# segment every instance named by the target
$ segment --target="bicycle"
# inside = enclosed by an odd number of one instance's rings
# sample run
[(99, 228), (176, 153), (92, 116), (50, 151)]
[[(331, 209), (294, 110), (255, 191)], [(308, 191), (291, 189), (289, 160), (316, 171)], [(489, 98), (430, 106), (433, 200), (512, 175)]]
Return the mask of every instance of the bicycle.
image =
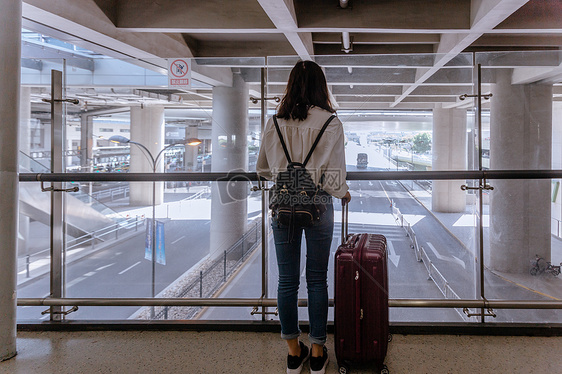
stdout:
[(530, 274), (534, 276), (538, 274), (545, 273), (549, 273), (554, 276), (558, 276), (561, 272), (562, 263), (560, 263), (560, 266), (552, 265), (551, 262), (545, 261), (545, 259), (536, 254), (535, 260), (532, 260), (531, 263)]

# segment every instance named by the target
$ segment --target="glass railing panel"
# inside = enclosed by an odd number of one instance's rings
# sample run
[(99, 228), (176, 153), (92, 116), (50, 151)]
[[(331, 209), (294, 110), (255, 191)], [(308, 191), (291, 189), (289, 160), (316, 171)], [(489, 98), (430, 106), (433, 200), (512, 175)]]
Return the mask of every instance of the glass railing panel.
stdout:
[[(561, 169), (557, 108), (559, 82), (555, 75), (559, 52), (519, 53), (475, 54), (482, 65), (483, 91), (494, 95), (484, 101), (480, 128), (473, 98), (460, 99), (460, 95), (474, 93), (472, 54), (462, 54), (452, 59), (440, 55), (390, 56), (317, 56), (316, 61), (323, 66), (346, 137), (347, 172), (507, 169)], [(556, 266), (560, 262), (553, 247), (562, 230), (558, 179), (529, 181), (517, 180), (487, 181), (495, 190), (478, 190), (459, 191), (462, 184), (475, 188), (481, 181), (409, 180), (351, 180), (350, 232), (381, 232), (389, 239), (390, 298), (480, 299), (479, 222), (483, 224), (484, 262), (484, 295), (489, 299), (511, 299), (511, 286), (518, 301), (559, 298), (544, 283), (557, 282), (558, 277), (540, 277), (529, 274), (536, 253)], [(93, 60), (94, 78), (87, 64), (72, 70), (66, 95), (80, 100), (80, 105), (67, 105), (66, 171), (117, 172), (152, 172), (154, 167), (141, 165), (148, 157), (139, 145), (109, 142), (117, 134), (147, 146), (133, 112), (153, 105), (160, 106), (165, 132), (161, 146), (150, 151), (158, 158), (157, 172), (254, 171), (263, 122), (259, 99), (229, 106), (220, 97), (238, 92), (260, 99), (263, 59), (195, 59), (193, 89), (171, 92), (166, 82), (166, 60), (138, 62)], [(259, 298), (262, 292), (261, 191), (251, 192), (247, 181), (239, 191), (227, 178), (220, 182), (155, 182), (157, 195), (164, 197), (156, 206), (156, 219), (163, 222), (164, 241), (168, 265), (155, 264), (155, 297), (180, 297), (161, 294), (186, 274), (191, 274), (194, 294), (187, 297)], [(66, 297), (152, 297), (152, 261), (145, 258), (148, 218), (152, 218), (151, 182), (79, 182), (80, 194), (66, 194)], [(178, 319), (182, 308), (150, 308), (128, 307), (82, 307), (67, 319), (118, 319), (136, 317)], [(290, 70), (299, 58), (287, 56), (268, 58), (267, 97), (282, 97)], [(391, 309), (391, 321), (469, 321), (457, 309), (437, 310)], [(32, 279), (18, 297), (46, 297), (48, 278), (39, 276), (39, 254), (28, 261), (20, 255), (19, 276)], [(41, 86), (47, 73), (28, 64), (21, 77), (31, 88), (31, 117), (43, 123), (41, 99), (50, 95)], [(24, 183), (22, 190), (31, 189), (29, 200), (37, 215), (27, 214), (29, 235), (43, 235), (48, 244), (48, 230), (43, 232), (39, 225), (48, 219), (49, 206), (38, 203), (36, 194), (48, 200), (35, 183)], [(515, 251), (515, 245), (502, 255), (502, 246), (525, 231), (532, 232), (541, 232), (526, 243), (523, 270), (513, 271), (502, 267)], [(550, 312), (504, 310), (488, 321), (521, 322), (555, 319)], [(262, 319), (248, 314), (249, 308), (213, 308), (194, 311), (188, 318), (219, 319), (232, 313), (234, 319)], [(276, 298), (277, 270), (274, 242), (268, 236), (268, 297)], [(329, 271), (329, 296), (333, 298), (333, 255), (340, 241), (341, 207), (335, 200), (335, 223)], [(38, 164), (48, 164), (47, 151), (40, 157), (32, 151), (21, 172), (46, 172)], [(69, 219), (82, 212), (83, 221), (92, 224), (95, 216), (107, 223), (107, 232), (95, 232)], [(450, 135), (447, 144), (435, 134), (449, 129), (459, 121), (462, 131)], [(119, 256), (134, 253), (139, 258), (115, 272)], [(83, 156), (84, 136), (92, 140), (91, 155)], [(139, 208), (149, 214), (134, 216), (135, 232), (125, 228)], [(142, 269), (140, 278), (122, 282), (122, 276)], [(276, 102), (268, 99), (266, 119), (275, 113)], [(93, 242), (96, 252), (72, 261), (73, 252), (89, 253)], [(505, 212), (528, 201), (523, 214)], [(524, 99), (509, 103), (506, 93), (512, 91)], [(503, 108), (517, 108), (517, 116), (499, 114)], [(134, 197), (134, 190), (144, 190), (142, 207)], [(90, 240), (90, 249), (80, 249), (79, 237)], [(502, 116), (510, 120), (510, 127), (499, 132)], [(196, 146), (183, 145), (191, 137), (203, 140)], [(519, 133), (525, 133), (525, 144), (513, 145)], [(211, 271), (195, 266), (207, 257)], [(462, 159), (461, 163), (439, 163), (449, 157)], [(528, 273), (529, 286), (514, 275)], [(299, 297), (307, 298), (303, 280)], [(223, 232), (234, 224), (240, 232)], [(529, 223), (523, 228), (515, 229), (522, 219)], [(106, 262), (87, 263), (107, 255)], [(306, 308), (301, 308), (301, 319), (307, 319)], [(550, 234), (549, 244), (537, 244)], [(516, 153), (523, 153), (524, 160), (519, 163)], [(243, 153), (234, 152), (242, 142)], [(516, 119), (533, 119), (519, 124)], [(221, 281), (210, 286), (211, 278)], [(105, 271), (114, 272), (97, 279)], [(81, 130), (88, 125), (92, 133)], [(129, 231), (132, 238), (124, 240)]]
[[(484, 129), (483, 160), (491, 170), (562, 170), (560, 135), (562, 124), (559, 114), (562, 109), (558, 100), (561, 79), (557, 71), (562, 60), (562, 56), (559, 51), (519, 51), (515, 52), (501, 52), (475, 53), (475, 61), (482, 66), (482, 92), (494, 95), (488, 100), (484, 100), (484, 109), (489, 118), (489, 127)], [(487, 299), (542, 300), (560, 299), (555, 285), (559, 278), (541, 271), (548, 268), (547, 261), (558, 267), (562, 261), (557, 254), (560, 214), (559, 188), (560, 179), (518, 180), (493, 180), (488, 182), (493, 188), (484, 195), (489, 198), (489, 221), (484, 228), (484, 241), (486, 274), (484, 291)], [(555, 310), (498, 310), (496, 319), (490, 318), (486, 320), (502, 322), (529, 322), (560, 321)], [(536, 269), (537, 275), (531, 275)]]
[(20, 159), (19, 158), (20, 172), (23, 173), (45, 173), (50, 172), (50, 167), (45, 161), (41, 162), (35, 159), (21, 151), (20, 151), (19, 155)]
[[(246, 181), (231, 182), (222, 181), (212, 183), (213, 192), (212, 207), (214, 213), (211, 224), (211, 259), (204, 274), (208, 279), (209, 288), (213, 291), (202, 296), (227, 299), (260, 299), (263, 288), (262, 214), (262, 192), (249, 190), (255, 182), (251, 183)], [(210, 307), (202, 309), (196, 318), (212, 320), (248, 320), (261, 319), (261, 315), (251, 315), (252, 307)], [(268, 242), (268, 255), (271, 262), (271, 242)], [(266, 224), (266, 231), (263, 235), (268, 235), (269, 228)]]
[(32, 172), (44, 172), (45, 167), (50, 169), (51, 163), (51, 105), (49, 101), (51, 97), (51, 70), (65, 71), (64, 60), (60, 59), (46, 59), (31, 55), (22, 55), (20, 105), (20, 139), (19, 143), (20, 157), (20, 166)]
[[(472, 203), (468, 194), (462, 194), (464, 208), (455, 213), (443, 212), (432, 202), (435, 198), (432, 186), (447, 181), (416, 181), (398, 180), (396, 181), (349, 181), (350, 186), (356, 192), (355, 197), (350, 206), (350, 232), (361, 232), (383, 234), (387, 239), (389, 286), (389, 298), (397, 299), (473, 299), (475, 291), (474, 240), (475, 221), (472, 212)], [(390, 315), (391, 321), (409, 322), (413, 321), (452, 322), (466, 320), (461, 310), (454, 309), (437, 312), (430, 309), (423, 310), (393, 309)]]
[[(210, 190), (207, 183), (196, 184), (188, 188), (184, 186), (167, 187), (163, 181), (154, 183), (157, 201), (154, 211), (151, 203), (153, 186), (152, 182), (123, 183), (123, 186), (110, 182), (103, 191), (126, 189), (125, 197), (117, 193), (102, 194), (106, 204), (117, 212), (103, 217), (108, 223), (90, 233), (77, 238), (72, 242), (67, 240), (66, 297), (96, 298), (159, 297), (187, 297), (181, 295), (188, 285), (190, 277), (199, 278), (194, 269), (195, 265), (204, 263), (209, 254)], [(67, 319), (163, 319), (167, 312), (162, 308), (152, 308), (130, 307), (81, 307), (78, 311), (68, 316)], [(152, 231), (153, 211), (156, 217), (155, 238)], [(91, 213), (87, 216), (91, 222), (100, 215)], [(73, 250), (77, 252), (75, 259), (70, 260), (69, 255)]]
[[(19, 298), (43, 298), (50, 295), (50, 284), (49, 280), (50, 272), (50, 219), (51, 201), (49, 193), (41, 192), (41, 186), (39, 182), (33, 183), (20, 183), (19, 188), (19, 220), (17, 270), (17, 292)], [(40, 314), (47, 309), (46, 307), (18, 307), (17, 316), (18, 320), (45, 320), (50, 316)]]
[[(28, 55), (29, 49), (25, 48), (22, 56), (20, 98), (20, 116), (19, 139), (13, 139), (19, 143), (19, 173), (50, 173), (51, 163), (51, 104), (47, 101), (51, 100), (51, 70), (64, 71), (64, 61), (60, 59), (46, 59), (33, 55)], [(50, 194), (41, 190), (41, 183), (26, 183), (19, 186), (19, 215), (17, 273), (17, 291), (19, 297), (43, 298), (49, 296), (50, 252), (50, 222), (51, 200)], [(40, 314), (47, 308), (43, 307), (18, 307), (18, 319), (46, 319), (50, 316)], [(42, 282), (36, 283), (39, 278)]]
[[(562, 240), (558, 229), (559, 221), (553, 217), (561, 194), (556, 188), (556, 181), (548, 179), (514, 179), (512, 180), (490, 180), (489, 184), (495, 189), (489, 192), (489, 220), (484, 227), (485, 239), (485, 297), (491, 300), (499, 299), (531, 302), (538, 301), (554, 301), (562, 299), (560, 269), (562, 261)], [(497, 318), (488, 318), (487, 321), (504, 322), (562, 322), (562, 317), (557, 310), (534, 310), (495, 310)]]

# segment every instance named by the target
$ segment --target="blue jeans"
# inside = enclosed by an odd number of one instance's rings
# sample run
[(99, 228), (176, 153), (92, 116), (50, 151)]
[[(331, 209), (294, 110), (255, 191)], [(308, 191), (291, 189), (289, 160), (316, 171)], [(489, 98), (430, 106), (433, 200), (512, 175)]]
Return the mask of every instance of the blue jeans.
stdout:
[[(298, 292), (300, 280), (300, 260), (302, 232), (305, 231), (307, 253), (306, 258), (306, 276), (308, 295), (308, 310), (310, 322), (310, 331), (309, 338), (310, 342), (321, 345), (325, 345), (327, 332), (328, 300), (327, 277), (328, 265), (333, 234), (334, 220), (333, 204), (326, 204), (326, 211), (321, 215), (320, 220), (310, 227), (289, 229), (289, 227), (280, 225), (273, 219), (272, 226), (279, 272), (278, 289), (278, 308), (281, 327), (281, 338), (288, 340), (297, 338), (301, 333), (298, 322)], [(292, 230), (292, 238), (288, 236)]]

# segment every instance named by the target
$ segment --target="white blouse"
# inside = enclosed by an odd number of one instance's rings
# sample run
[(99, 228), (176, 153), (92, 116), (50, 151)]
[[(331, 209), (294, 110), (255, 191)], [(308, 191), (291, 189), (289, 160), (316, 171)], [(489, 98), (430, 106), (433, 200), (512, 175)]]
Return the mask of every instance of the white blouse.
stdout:
[[(320, 184), (321, 175), (324, 175), (322, 188), (331, 195), (337, 198), (344, 197), (349, 188), (346, 182), (345, 141), (343, 127), (341, 121), (336, 117), (331, 122), (326, 129), (306, 166), (316, 184)], [(320, 108), (313, 107), (309, 109), (308, 116), (304, 121), (277, 119), (284, 140), (292, 161), (302, 163), (313, 144), (322, 127), (332, 113)], [(274, 180), (279, 171), (285, 170), (288, 163), (272, 119), (270, 118), (262, 135), (261, 145), (256, 167), (258, 175), (270, 180)]]

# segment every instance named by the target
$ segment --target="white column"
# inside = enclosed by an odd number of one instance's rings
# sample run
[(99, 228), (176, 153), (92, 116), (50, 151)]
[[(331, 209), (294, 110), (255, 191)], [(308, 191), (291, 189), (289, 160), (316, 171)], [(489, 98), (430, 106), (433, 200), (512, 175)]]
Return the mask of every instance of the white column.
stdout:
[[(552, 145), (552, 85), (531, 84), (519, 85), (511, 85), (511, 70), (496, 70), (496, 82), (492, 88), (493, 96), (491, 103), (490, 165), (493, 170), (551, 169)], [(528, 273), (530, 261), (538, 254), (550, 262), (551, 243), (550, 232), (551, 180), (494, 180), (489, 183), (495, 188), (490, 195), (490, 244), (489, 259), (485, 259), (491, 268), (499, 271), (517, 273)]]
[[(553, 132), (552, 149), (552, 169), (557, 170), (562, 169), (562, 102), (553, 102)], [(551, 205), (552, 207), (552, 217), (553, 219), (551, 227), (551, 232), (553, 235), (562, 236), (562, 188), (561, 184), (562, 180), (558, 179), (553, 180), (553, 186), (555, 190), (553, 193), (557, 190), (557, 192)]]
[[(149, 106), (145, 105), (144, 107), (132, 107), (130, 116), (131, 120), (131, 136), (130, 140), (144, 145), (151, 153), (155, 159), (158, 154), (164, 147), (165, 136), (164, 107), (158, 106)], [(135, 173), (153, 173), (153, 167), (149, 157), (142, 148), (135, 144), (130, 144), (130, 151), (131, 156), (130, 163), (130, 172)], [(130, 183), (130, 205), (152, 205), (152, 182), (137, 182), (135, 183)], [(156, 196), (155, 201), (156, 205), (162, 204), (163, 200), (163, 182), (156, 182)], [(161, 154), (156, 170), (157, 174), (164, 172), (164, 156)]]
[[(183, 170), (191, 172), (196, 170), (197, 164), (197, 158), (199, 146), (193, 146), (185, 145), (184, 160)], [(198, 126), (187, 126), (185, 129), (185, 140), (192, 138), (198, 138)]]
[[(31, 87), (22, 86), (20, 89), (20, 94), (19, 141), (19, 164), (26, 172), (30, 172), (30, 167), (31, 161), (29, 157), (31, 152), (31, 146), (30, 142), (31, 136), (30, 124), (31, 110)], [(29, 226), (30, 220), (27, 216), (20, 214), (18, 218), (19, 222), (18, 256), (24, 256), (28, 254), (27, 250), (28, 250), (27, 242), (29, 234)]]
[[(440, 106), (433, 110), (432, 162), (432, 170), (466, 170), (467, 156), (467, 117), (466, 110), (462, 109), (444, 109)], [(457, 212), (465, 212), (466, 200), (465, 192), (460, 189), (461, 185), (467, 182), (463, 180), (455, 180), (453, 181), (433, 181), (432, 188), (432, 210), (438, 212), (452, 213)]]
[(7, 0), (0, 0), (0, 23), (2, 27), (0, 34), (0, 71), (3, 75), (0, 81), (0, 117), (2, 121), (0, 128), (0, 192), (0, 259), (0, 362), (16, 355), (16, 290), (18, 214), (18, 148), (19, 106), (21, 50), (21, 26), (22, 8), (21, 1)]
[[(212, 149), (212, 171), (228, 172), (233, 171), (247, 170), (248, 166), (247, 144), (249, 91), (247, 85), (240, 75), (235, 75), (233, 87), (213, 87)], [(217, 257), (221, 255), (245, 233), (247, 217), (247, 197), (250, 187), (248, 182), (221, 183), (213, 183), (211, 211), (211, 227), (210, 250), (211, 256)]]
[[(20, 112), (19, 123), (19, 150), (29, 156), (31, 149), (30, 141), (31, 137), (30, 121), (31, 113), (31, 87), (22, 86), (20, 89), (20, 107), (19, 114)], [(24, 168), (29, 169), (29, 158), (26, 157), (18, 153), (20, 157), (19, 165), (23, 166)]]
[(94, 144), (93, 135), (93, 116), (86, 113), (81, 113), (81, 127), (80, 150), (81, 150), (80, 157), (80, 163), (82, 167), (82, 172), (92, 172), (93, 160), (93, 156), (92, 149)]

